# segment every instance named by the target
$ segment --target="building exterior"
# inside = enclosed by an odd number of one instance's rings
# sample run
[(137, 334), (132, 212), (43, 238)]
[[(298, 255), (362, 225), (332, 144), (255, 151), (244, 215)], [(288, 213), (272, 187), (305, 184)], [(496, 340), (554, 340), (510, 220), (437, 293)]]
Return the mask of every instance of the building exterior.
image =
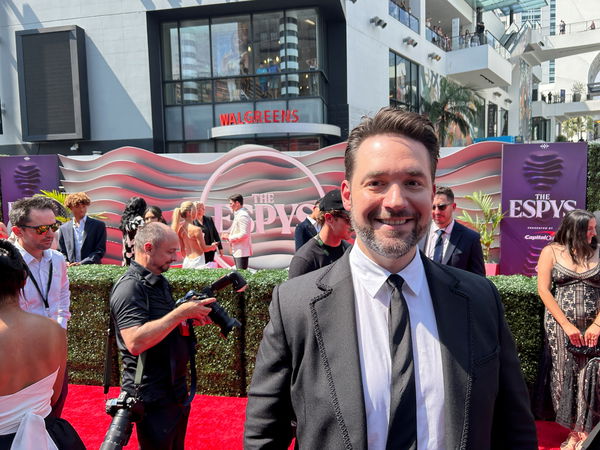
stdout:
[[(101, 153), (128, 144), (160, 153), (226, 152), (244, 143), (257, 143), (285, 151), (312, 151), (343, 140), (360, 118), (390, 104), (421, 111), (424, 103), (440, 98), (440, 79), (446, 78), (474, 90), (479, 98), (478, 117), (471, 136), (464, 136), (457, 130), (450, 130), (447, 146), (465, 145), (476, 138), (506, 135), (517, 136), (527, 142), (531, 137), (531, 103), (534, 84), (541, 82), (540, 61), (529, 57), (532, 31), (518, 33), (507, 25), (508, 10), (495, 9), (500, 3), (519, 13), (520, 4), (545, 7), (547, 0), (510, 1), (482, 0), (251, 0), (247, 1), (213, 0), (199, 2), (195, 0), (81, 1), (13, 0), (0, 8), (0, 95), (1, 115), (0, 154)], [(60, 32), (71, 51), (66, 56), (60, 50)], [(63, 87), (72, 72), (73, 82)], [(512, 37), (511, 45), (502, 42)]]

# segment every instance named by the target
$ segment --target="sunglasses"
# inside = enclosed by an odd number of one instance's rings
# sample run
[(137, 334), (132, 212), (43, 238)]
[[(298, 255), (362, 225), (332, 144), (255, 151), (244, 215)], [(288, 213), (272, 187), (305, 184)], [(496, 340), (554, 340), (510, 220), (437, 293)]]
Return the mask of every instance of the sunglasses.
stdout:
[(441, 203), (443, 204), (436, 205), (432, 205), (432, 210), (436, 210), (436, 208), (441, 211), (447, 210), (445, 209), (451, 204), (447, 204)]
[(55, 232), (59, 229), (61, 224), (58, 222), (53, 223), (55, 224), (45, 225), (33, 226), (23, 225), (19, 227), (24, 228), (34, 229), (38, 235), (41, 235), (47, 233), (51, 228), (53, 232)]

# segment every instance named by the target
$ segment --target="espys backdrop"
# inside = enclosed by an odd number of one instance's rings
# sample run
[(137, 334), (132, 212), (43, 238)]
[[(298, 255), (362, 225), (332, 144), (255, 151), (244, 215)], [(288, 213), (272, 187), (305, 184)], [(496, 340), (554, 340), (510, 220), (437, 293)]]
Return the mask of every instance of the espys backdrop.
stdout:
[[(254, 220), (253, 240), (254, 254), (249, 265), (255, 269), (287, 267), (294, 252), (293, 228), (309, 214), (314, 201), (328, 191), (339, 187), (344, 177), (343, 159), (345, 142), (310, 153), (304, 153), (297, 156), (257, 145), (240, 146), (225, 154), (159, 154), (132, 147), (123, 147), (99, 156), (60, 156), (61, 183), (67, 193), (86, 191), (93, 201), (89, 212), (105, 215), (108, 229), (107, 254), (103, 262), (121, 264), (121, 234), (118, 227), (125, 204), (131, 196), (143, 196), (149, 205), (159, 206), (170, 221), (173, 209), (186, 200), (203, 200), (208, 214), (212, 216), (219, 231), (228, 230), (232, 219), (227, 198), (234, 193), (242, 194)], [(520, 146), (487, 141), (461, 148), (442, 148), (436, 176), (436, 184), (453, 187), (459, 211), (465, 209), (472, 215), (479, 213), (477, 206), (464, 197), (476, 191), (490, 194), (496, 204), (500, 203), (502, 156), (503, 145), (506, 159), (509, 154), (507, 149), (521, 147), (516, 154), (529, 148), (539, 151), (539, 144)], [(56, 156), (29, 156), (23, 169), (24, 157), (6, 157), (0, 159), (0, 177), (2, 181), (3, 203), (43, 189), (56, 189)], [(516, 180), (528, 178), (520, 161), (516, 159), (511, 169), (504, 166), (503, 173), (516, 176), (510, 186), (521, 186)], [(23, 176), (28, 173), (27, 191), (9, 198), (5, 195)], [(585, 165), (581, 177), (584, 188), (580, 191), (585, 199)], [(54, 181), (42, 180), (41, 175), (55, 175)], [(553, 163), (538, 170), (554, 170)], [(566, 150), (576, 144), (562, 144)], [(516, 199), (529, 197), (512, 196)], [(53, 162), (43, 158), (54, 158)]]

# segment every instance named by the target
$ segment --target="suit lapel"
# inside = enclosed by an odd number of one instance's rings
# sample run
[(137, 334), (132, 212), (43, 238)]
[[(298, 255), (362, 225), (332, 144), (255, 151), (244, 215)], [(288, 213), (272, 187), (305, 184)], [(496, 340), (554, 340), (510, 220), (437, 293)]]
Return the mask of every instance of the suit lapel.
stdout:
[(462, 235), (462, 230), (459, 223), (455, 221), (452, 232), (449, 239), (448, 246), (446, 250), (442, 259), (442, 264), (447, 264), (461, 239)]
[(445, 408), (445, 429), (446, 449), (464, 448), (467, 436), (467, 421), (470, 405), (470, 393), (472, 381), (472, 356), (471, 325), (469, 321), (470, 307), (468, 298), (460, 290), (458, 280), (446, 271), (422, 254), (422, 258), (425, 269), (435, 313), (441, 348), (443, 372), (444, 376)]
[(330, 399), (347, 448), (367, 449), (366, 420), (357, 336), (353, 286), (349, 262), (349, 250), (316, 282), (325, 293), (312, 301), (313, 323), (321, 357), (330, 387)]

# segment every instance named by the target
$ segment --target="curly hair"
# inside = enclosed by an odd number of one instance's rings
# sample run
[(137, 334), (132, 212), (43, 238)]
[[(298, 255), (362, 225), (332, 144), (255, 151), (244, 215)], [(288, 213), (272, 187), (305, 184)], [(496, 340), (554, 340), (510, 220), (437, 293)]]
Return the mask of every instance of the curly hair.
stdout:
[(146, 201), (140, 197), (135, 196), (130, 198), (125, 207), (124, 211), (122, 215), (120, 224), (119, 229), (124, 233), (127, 231), (126, 224), (134, 219), (139, 216), (143, 218), (145, 211), (147, 207)]
[(81, 204), (86, 206), (91, 204), (91, 200), (85, 192), (77, 192), (79, 193), (74, 193), (67, 195), (64, 203), (66, 207), (70, 209), (77, 206)]
[(28, 274), (26, 264), (17, 248), (10, 242), (4, 239), (0, 239), (0, 273), (2, 273), (2, 281), (0, 281), (0, 304), (11, 298), (17, 296), (20, 290), (25, 284)]

